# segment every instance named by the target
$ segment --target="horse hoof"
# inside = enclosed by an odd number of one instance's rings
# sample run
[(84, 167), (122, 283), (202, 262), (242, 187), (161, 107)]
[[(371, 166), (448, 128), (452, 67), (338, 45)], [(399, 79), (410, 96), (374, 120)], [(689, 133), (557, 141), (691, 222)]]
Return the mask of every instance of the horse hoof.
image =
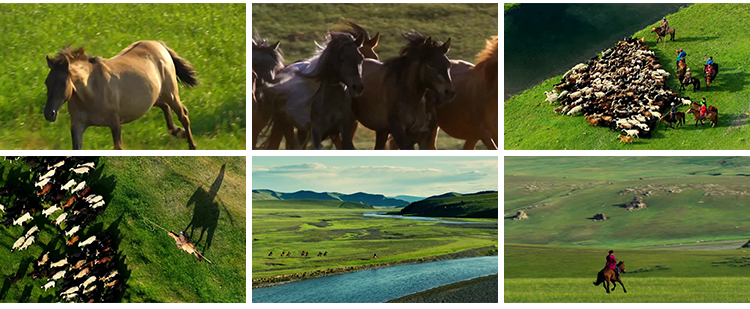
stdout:
[(180, 138), (184, 138), (185, 136), (185, 131), (183, 128), (179, 128), (179, 127), (172, 130), (170, 130), (170, 134), (176, 137)]

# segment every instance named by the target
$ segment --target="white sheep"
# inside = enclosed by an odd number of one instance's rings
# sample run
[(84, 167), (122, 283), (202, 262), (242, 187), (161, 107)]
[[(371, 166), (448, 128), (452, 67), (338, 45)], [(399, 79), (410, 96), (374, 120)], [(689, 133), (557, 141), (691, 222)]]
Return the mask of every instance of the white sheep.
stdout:
[(115, 270), (111, 272), (106, 276), (102, 278), (99, 279), (102, 281), (107, 282), (113, 278), (119, 273), (117, 272), (119, 271)]
[(29, 237), (27, 237), (25, 242), (24, 243), (18, 250), (18, 251), (22, 251), (27, 249), (30, 245), (34, 243), (35, 239), (34, 235)]
[(73, 294), (60, 295), (66, 300), (70, 300), (78, 296), (78, 294), (76, 293), (71, 293)]
[(71, 168), (70, 171), (72, 171), (77, 174), (84, 174), (89, 172), (92, 168), (88, 167), (79, 167), (77, 168)]
[(569, 95), (571, 99), (577, 99), (581, 97), (582, 95), (581, 91), (578, 91), (574, 92)]
[(64, 270), (62, 270), (53, 275), (52, 280), (58, 280), (64, 277), (66, 273), (66, 271)]
[(61, 189), (66, 191), (70, 189), (72, 186), (76, 184), (76, 181), (72, 179), (65, 184), (66, 185), (61, 186)]
[(98, 286), (94, 285), (89, 288), (83, 291), (83, 294), (87, 294), (95, 290), (97, 287)]
[(0, 204), (0, 211), (5, 212), (5, 208), (6, 209), (4, 205)]
[(63, 221), (64, 223), (68, 215), (68, 213), (67, 212), (63, 212), (60, 216), (59, 215), (55, 221), (55, 224), (59, 226)]
[(42, 288), (46, 291), (50, 288), (54, 288), (55, 286), (55, 281), (48, 281), (46, 284), (41, 287)]
[(86, 240), (78, 244), (79, 247), (84, 247), (92, 243), (96, 240), (96, 236), (91, 236)]
[(653, 111), (651, 112), (653, 116), (657, 118), (661, 118), (662, 115), (660, 115), (662, 114), (656, 111)]
[(75, 167), (86, 167), (94, 169), (95, 167), (95, 163), (93, 162), (86, 162), (88, 163), (79, 164)]
[(31, 213), (26, 213), (21, 217), (16, 220), (13, 221), (13, 225), (19, 225), (21, 226), (26, 222), (33, 219), (33, 217), (29, 214)]
[(39, 179), (40, 181), (44, 179), (52, 177), (55, 174), (56, 170), (54, 169), (52, 169), (45, 174), (39, 177)]
[(58, 205), (53, 205), (53, 206), (42, 211), (43, 215), (48, 218), (50, 215), (61, 209)]
[[(67, 258), (65, 258), (63, 259), (51, 264), (50, 267), (50, 268), (54, 268), (61, 267), (68, 264)], [(64, 276), (64, 272), (63, 270), (63, 274)]]
[(51, 166), (48, 166), (48, 169), (52, 169), (55, 168), (55, 169), (63, 165), (64, 165), (65, 161), (63, 160)]
[(50, 180), (52, 178), (45, 178), (40, 181), (35, 183), (35, 187), (43, 188)]
[(567, 115), (572, 116), (581, 112), (582, 108), (582, 106), (576, 106), (571, 109), (570, 110), (567, 114)]
[(604, 92), (598, 91), (600, 92), (595, 92), (594, 94), (597, 98), (601, 99), (602, 98), (606, 95)]
[(81, 286), (82, 287), (85, 289), (86, 287), (92, 283), (93, 283), (98, 279), (94, 276), (89, 276), (91, 277), (87, 278)]
[(85, 188), (86, 182), (87, 181), (83, 181), (77, 185), (71, 192), (72, 193), (74, 193), (81, 190)]
[(102, 200), (104, 198), (100, 195), (91, 195), (87, 197), (86, 196), (85, 200), (90, 203), (96, 203)]
[(68, 237), (71, 237), (73, 235), (77, 232), (78, 232), (80, 228), (81, 227), (77, 225), (72, 228), (67, 232), (64, 234)]
[(17, 249), (22, 246), (26, 239), (26, 237), (24, 236), (22, 236), (16, 240), (12, 247), (11, 252), (15, 251)]
[(559, 96), (555, 91), (551, 91), (549, 92), (545, 91), (544, 94), (548, 97), (544, 100), (551, 103), (552, 103), (556, 102), (559, 98)]
[(628, 136), (630, 137), (634, 137), (638, 138), (638, 135), (639, 131), (634, 129), (630, 130), (623, 129), (622, 131)]
[(558, 100), (561, 100), (568, 96), (569, 92), (568, 90), (565, 90), (561, 93), (560, 94)]
[(36, 225), (29, 229), (25, 235), (27, 238), (35, 233), (40, 230), (39, 229)]
[(91, 206), (92, 209), (96, 209), (105, 205), (105, 200), (104, 202), (103, 200), (99, 202), (92, 205)]

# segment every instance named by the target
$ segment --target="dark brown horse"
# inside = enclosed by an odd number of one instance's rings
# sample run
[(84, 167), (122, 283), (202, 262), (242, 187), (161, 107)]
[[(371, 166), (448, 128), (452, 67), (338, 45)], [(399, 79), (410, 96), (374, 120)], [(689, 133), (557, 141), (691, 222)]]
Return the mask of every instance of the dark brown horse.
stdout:
[(693, 85), (693, 91), (695, 92), (700, 89), (700, 82), (699, 78), (694, 77), (690, 76), (688, 76), (681, 80), (679, 90), (681, 91), (686, 89), (686, 86)]
[(254, 76), (253, 86), (254, 88), (253, 95), (254, 99), (252, 108), (252, 149), (256, 148), (258, 138), (264, 128), (269, 123), (273, 113), (273, 107), (268, 100), (264, 100), (263, 92), (266, 87), (274, 82), (276, 74), (284, 67), (284, 59), (280, 48), (280, 42), (271, 45), (268, 40), (262, 38), (256, 33), (253, 38), (252, 46), (253, 58), (252, 68)]
[(696, 128), (699, 121), (703, 127), (704, 123), (704, 120), (707, 119), (711, 121), (712, 125), (712, 127), (715, 127), (718, 123), (718, 112), (716, 111), (707, 111), (704, 118), (700, 116), (700, 112), (699, 110), (692, 107), (686, 111), (688, 112), (686, 113), (692, 113), (695, 117), (695, 127), (696, 125)]
[(409, 139), (410, 132), (429, 132), (432, 119), (436, 119), (434, 108), (428, 108), (423, 99), (428, 89), (434, 92), (437, 102), (442, 103), (451, 101), (455, 95), (455, 89), (452, 84), (450, 74), (451, 64), (446, 55), (450, 48), (450, 37), (444, 44), (415, 32), (403, 34), (408, 43), (402, 49), (399, 56), (381, 62), (367, 59), (363, 64), (363, 80), (366, 85), (363, 95), (355, 99), (352, 106), (355, 116), (364, 126), (376, 132), (376, 142), (375, 149), (384, 149), (389, 133), (393, 136), (400, 149), (414, 149), (414, 142)]
[(675, 119), (673, 122), (672, 117), (670, 114), (666, 114), (662, 116), (658, 121), (662, 121), (666, 122), (665, 131), (669, 128), (673, 128), (674, 129), (673, 125), (675, 122), (678, 126), (686, 124), (685, 123), (685, 113), (681, 112), (677, 112), (676, 114), (675, 112)]
[(715, 63), (711, 65), (704, 65), (704, 71), (706, 84), (706, 88), (708, 89), (712, 81), (714, 81), (718, 72), (718, 64)]
[[(626, 289), (623, 284), (621, 280), (620, 276), (617, 275), (616, 271), (608, 268), (604, 268), (598, 273), (596, 282), (593, 282), (594, 285), (598, 286), (603, 283), (603, 287), (604, 287), (607, 293), (610, 293), (610, 282), (612, 283), (612, 287), (611, 291), (614, 291), (616, 287), (616, 282), (619, 282), (621, 284), (624, 293), (627, 293)], [(619, 270), (620, 273), (626, 273), (624, 265), (624, 261), (620, 261), (616, 266)]]
[(657, 35), (657, 37), (656, 44), (660, 41), (665, 41), (667, 33), (668, 34), (670, 34), (671, 38), (670, 37), (670, 41), (674, 41), (675, 33), (675, 29), (672, 27), (668, 27), (666, 31), (661, 31), (663, 30), (659, 27), (655, 27), (649, 32), (654, 33), (654, 31)]

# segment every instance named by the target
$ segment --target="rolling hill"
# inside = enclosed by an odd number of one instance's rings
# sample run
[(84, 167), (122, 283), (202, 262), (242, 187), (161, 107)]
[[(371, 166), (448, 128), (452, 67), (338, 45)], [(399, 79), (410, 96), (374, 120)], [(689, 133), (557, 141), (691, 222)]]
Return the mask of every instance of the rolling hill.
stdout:
[(290, 193), (277, 192), (272, 190), (262, 189), (253, 190), (252, 195), (253, 200), (296, 200), (301, 199), (324, 200), (332, 200), (337, 201), (361, 203), (377, 207), (403, 207), (410, 203), (404, 200), (386, 197), (384, 195), (359, 192), (352, 194), (345, 194), (334, 192), (316, 192), (303, 190)]
[(456, 217), (479, 218), (498, 218), (498, 192), (484, 192), (477, 194), (463, 194), (452, 192), (409, 204), (401, 210), (401, 215), (411, 215), (433, 217)]

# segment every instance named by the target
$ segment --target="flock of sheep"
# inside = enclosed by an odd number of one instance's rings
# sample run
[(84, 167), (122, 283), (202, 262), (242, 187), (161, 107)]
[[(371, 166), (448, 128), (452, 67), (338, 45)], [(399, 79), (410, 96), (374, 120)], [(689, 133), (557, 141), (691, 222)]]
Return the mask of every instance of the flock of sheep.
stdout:
[(560, 83), (554, 85), (554, 90), (544, 93), (547, 97), (546, 101), (560, 106), (554, 109), (554, 113), (570, 115), (583, 114), (590, 125), (608, 127), (624, 135), (620, 137), (624, 142), (632, 141), (632, 137), (650, 137), (658, 121), (670, 116), (662, 115), (662, 111), (668, 110), (672, 103), (679, 104), (692, 104), (688, 99), (681, 99), (664, 84), (670, 74), (659, 65), (659, 59), (642, 40), (628, 38), (619, 42), (613, 47), (602, 52), (601, 60), (598, 55), (584, 63), (578, 64), (566, 73)]
[[(15, 241), (10, 252), (27, 250), (35, 241), (35, 235), (45, 223), (50, 223), (66, 241), (63, 252), (45, 252), (33, 264), (33, 271), (27, 276), (33, 279), (47, 279), (46, 283), (40, 287), (46, 290), (60, 286), (60, 291), (54, 294), (67, 301), (100, 302), (113, 302), (122, 290), (123, 281), (117, 270), (117, 248), (110, 235), (83, 235), (83, 231), (106, 209), (106, 204), (102, 195), (89, 194), (92, 188), (86, 185), (85, 175), (95, 169), (95, 162), (85, 162), (87, 157), (6, 157), (6, 160), (21, 161), (31, 165), (32, 182), (0, 188), (1, 201), (12, 200), (12, 206), (6, 207), (0, 203), (0, 211), (3, 215), (2, 225), (9, 230), (14, 226), (33, 225)], [(24, 273), (20, 270), (20, 274), (8, 280), (14, 283), (22, 279)], [(33, 182), (33, 193), (29, 194), (28, 190)], [(55, 219), (49, 218), (59, 212)]]

